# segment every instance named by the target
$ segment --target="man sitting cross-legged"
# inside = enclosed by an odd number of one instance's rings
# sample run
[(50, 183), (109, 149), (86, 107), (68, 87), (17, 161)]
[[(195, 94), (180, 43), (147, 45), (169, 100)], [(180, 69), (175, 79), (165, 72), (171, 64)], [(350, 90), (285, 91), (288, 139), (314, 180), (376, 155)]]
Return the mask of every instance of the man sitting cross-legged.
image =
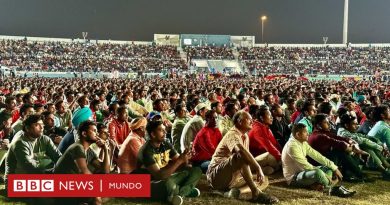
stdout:
[[(282, 158), (283, 174), (289, 185), (300, 187), (310, 187), (317, 190), (329, 189), (331, 194), (342, 197), (348, 197), (354, 195), (356, 192), (351, 192), (340, 186), (330, 188), (338, 181), (332, 179), (332, 173), (339, 179), (341, 180), (343, 176), (336, 165), (311, 147), (307, 142), (308, 138), (308, 132), (306, 126), (303, 124), (298, 123), (293, 127), (292, 134), (293, 135), (288, 141), (282, 151)], [(324, 166), (322, 167), (315, 167), (308, 162), (307, 157), (308, 156)]]
[[(238, 199), (241, 193), (252, 192), (252, 197), (251, 201), (255, 202), (271, 204), (279, 201), (276, 197), (270, 196), (261, 191), (268, 186), (268, 180), (264, 175), (261, 168), (249, 151), (249, 139), (247, 133), (252, 127), (252, 119), (248, 112), (242, 111), (238, 111), (233, 117), (234, 127), (229, 130), (217, 147), (213, 156), (207, 172), (207, 179), (210, 185), (215, 189), (221, 191), (226, 191), (225, 196)], [(255, 174), (256, 175), (252, 175), (252, 169)]]
[(137, 163), (140, 168), (131, 173), (150, 173), (152, 178), (151, 191), (151, 198), (161, 200), (168, 196), (168, 201), (175, 205), (181, 205), (183, 201), (182, 197), (196, 197), (200, 195), (200, 191), (195, 187), (199, 180), (202, 173), (200, 167), (194, 167), (194, 168), (187, 166), (191, 155), (188, 149), (185, 149), (183, 153), (179, 155), (172, 145), (166, 139), (166, 131), (162, 121), (149, 121), (146, 128), (149, 138), (146, 142), (140, 149), (138, 155)]

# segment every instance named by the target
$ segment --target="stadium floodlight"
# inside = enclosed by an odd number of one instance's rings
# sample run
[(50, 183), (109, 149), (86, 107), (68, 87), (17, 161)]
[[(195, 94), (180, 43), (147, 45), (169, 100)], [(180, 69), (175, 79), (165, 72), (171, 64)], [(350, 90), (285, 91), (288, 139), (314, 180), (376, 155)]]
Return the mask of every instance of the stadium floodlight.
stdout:
[(267, 18), (267, 16), (263, 15), (265, 16), (261, 16), (261, 24), (262, 28), (261, 30), (261, 34), (262, 44), (264, 41), (264, 22)]

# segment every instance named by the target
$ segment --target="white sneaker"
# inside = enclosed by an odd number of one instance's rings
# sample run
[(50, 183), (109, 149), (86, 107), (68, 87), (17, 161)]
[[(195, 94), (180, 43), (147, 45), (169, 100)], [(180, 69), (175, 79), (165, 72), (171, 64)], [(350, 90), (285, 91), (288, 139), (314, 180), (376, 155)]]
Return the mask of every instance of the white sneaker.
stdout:
[(183, 203), (183, 198), (181, 196), (177, 195), (173, 196), (168, 197), (168, 201), (173, 205), (182, 205)]

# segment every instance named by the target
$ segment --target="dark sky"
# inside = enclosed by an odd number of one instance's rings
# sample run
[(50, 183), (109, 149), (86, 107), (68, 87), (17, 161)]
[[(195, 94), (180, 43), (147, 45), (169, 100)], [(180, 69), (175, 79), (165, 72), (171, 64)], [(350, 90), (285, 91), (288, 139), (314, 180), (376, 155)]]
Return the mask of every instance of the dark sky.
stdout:
[[(322, 43), (322, 36), (329, 36), (328, 43), (341, 43), (344, 0), (339, 0), (0, 0), (0, 35), (11, 35), (53, 37), (82, 38), (81, 31), (89, 31), (89, 38), (100, 39), (131, 40), (140, 40), (151, 41), (155, 33), (166, 33), (249, 35), (255, 35), (258, 43), (261, 39), (261, 25), (258, 16), (265, 15), (269, 16), (265, 24), (264, 37), (268, 43)], [(350, 0), (349, 19), (349, 42), (358, 43), (377, 43), (390, 42), (390, 0)]]

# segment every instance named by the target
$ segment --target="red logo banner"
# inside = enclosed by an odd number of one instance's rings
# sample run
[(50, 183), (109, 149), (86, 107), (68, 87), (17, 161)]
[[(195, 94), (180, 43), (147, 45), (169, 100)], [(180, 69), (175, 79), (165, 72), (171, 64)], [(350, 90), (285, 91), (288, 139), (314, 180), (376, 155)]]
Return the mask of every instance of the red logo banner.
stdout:
[(10, 174), (8, 177), (8, 197), (150, 197), (150, 175), (146, 174), (95, 174), (91, 175), (77, 174)]

